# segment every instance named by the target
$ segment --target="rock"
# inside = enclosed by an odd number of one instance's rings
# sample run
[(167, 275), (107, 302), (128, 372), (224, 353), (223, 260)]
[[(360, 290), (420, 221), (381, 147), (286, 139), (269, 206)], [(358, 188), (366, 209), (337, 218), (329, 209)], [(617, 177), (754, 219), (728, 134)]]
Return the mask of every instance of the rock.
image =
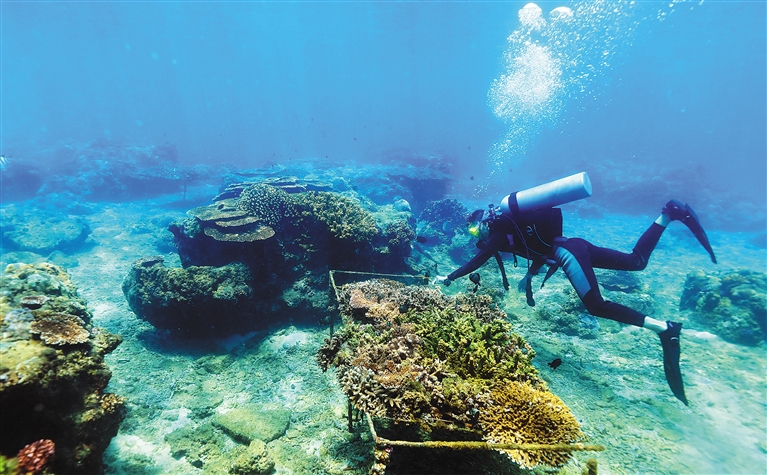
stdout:
[(2, 225), (0, 225), (0, 232), (3, 242), (9, 251), (27, 251), (45, 255), (49, 254), (54, 251), (70, 252), (80, 249), (85, 243), (91, 231), (84, 218), (58, 213), (41, 213), (35, 209), (28, 210), (12, 205), (2, 208)]
[(746, 270), (739, 270), (718, 274), (706, 274), (701, 271), (695, 271), (688, 274), (680, 301), (680, 310), (693, 310), (692, 317), (713, 333), (730, 342), (754, 346), (767, 339), (767, 274)]
[(235, 459), (230, 468), (230, 473), (238, 475), (266, 475), (272, 473), (275, 464), (267, 452), (265, 443), (261, 440), (255, 439), (249, 445), (245, 451)]
[(287, 431), (290, 421), (290, 410), (278, 408), (268, 408), (262, 405), (248, 404), (214, 416), (212, 421), (215, 426), (220, 428), (236, 440), (247, 444), (256, 439), (265, 442), (269, 442), (283, 436)]
[(202, 468), (202, 466), (212, 459), (218, 458), (221, 454), (221, 447), (225, 446), (226, 442), (226, 437), (222, 434), (214, 429), (213, 425), (208, 422), (194, 428), (187, 426), (177, 429), (165, 436), (165, 441), (170, 445), (171, 451), (171, 455), (176, 458), (186, 457), (186, 460), (192, 465), (198, 468)]
[(178, 403), (190, 411), (193, 419), (202, 419), (210, 416), (223, 401), (223, 397), (221, 393), (202, 390), (187, 391), (181, 390), (174, 398)]

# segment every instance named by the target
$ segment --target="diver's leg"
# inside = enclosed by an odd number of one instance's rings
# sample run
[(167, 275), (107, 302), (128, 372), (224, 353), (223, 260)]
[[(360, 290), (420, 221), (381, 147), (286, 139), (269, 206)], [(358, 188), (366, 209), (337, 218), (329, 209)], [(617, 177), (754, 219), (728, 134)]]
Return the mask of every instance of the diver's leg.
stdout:
[(612, 302), (604, 300), (599, 290), (591, 261), (592, 252), (598, 254), (606, 249), (597, 248), (584, 240), (575, 238), (558, 243), (554, 253), (555, 260), (565, 273), (590, 314), (597, 316), (640, 327), (645, 327), (658, 333), (661, 340), (664, 356), (664, 368), (667, 380), (674, 395), (687, 405), (679, 363), (680, 354), (679, 337), (682, 325), (673, 321), (665, 322), (654, 319), (628, 307)]
[(671, 200), (664, 207), (660, 215), (641, 236), (630, 254), (621, 252), (611, 249), (593, 246), (590, 253), (593, 267), (607, 269), (633, 271), (645, 269), (650, 257), (666, 227), (673, 221), (680, 221), (690, 229), (709, 254), (713, 262), (716, 263), (716, 258), (714, 252), (695, 212), (687, 205), (675, 200)]
[[(583, 239), (573, 238), (559, 243), (554, 253), (554, 258), (557, 263), (564, 271), (589, 313), (598, 317), (611, 319), (623, 323), (641, 327), (644, 326), (644, 315), (632, 309), (616, 303), (604, 300), (599, 289), (591, 260), (591, 250), (600, 250)], [(625, 256), (629, 254), (618, 253)]]
[(631, 253), (625, 253), (611, 249), (592, 246), (590, 252), (593, 267), (597, 268), (619, 270), (633, 271), (642, 270), (646, 268), (648, 261), (667, 225), (659, 224), (657, 220), (650, 225), (650, 226), (640, 237)]

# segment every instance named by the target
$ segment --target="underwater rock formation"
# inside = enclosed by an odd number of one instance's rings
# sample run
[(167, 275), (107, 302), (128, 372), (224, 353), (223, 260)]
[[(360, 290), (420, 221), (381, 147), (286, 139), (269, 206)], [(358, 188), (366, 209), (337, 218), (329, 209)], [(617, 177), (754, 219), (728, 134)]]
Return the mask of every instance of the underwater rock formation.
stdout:
[[(57, 474), (103, 474), (101, 457), (125, 415), (125, 400), (119, 396), (104, 392), (112, 374), (104, 362), (104, 357), (120, 344), (121, 338), (102, 329), (91, 327), (91, 314), (83, 300), (77, 296), (77, 289), (62, 268), (45, 264), (13, 264), (8, 266), (0, 277), (0, 309), (2, 338), (0, 342), (0, 423), (0, 456), (10, 458), (19, 453), (24, 456), (15, 461), (22, 470), (35, 471), (31, 467), (55, 446), (55, 458), (43, 464)], [(26, 451), (21, 449), (41, 439), (48, 439), (50, 444), (35, 446)]]
[(186, 268), (167, 268), (160, 257), (153, 259), (140, 259), (133, 264), (122, 285), (123, 292), (132, 310), (141, 318), (148, 321), (157, 328), (178, 331), (184, 334), (198, 336), (223, 335), (233, 332), (246, 331), (258, 323), (253, 321), (261, 314), (258, 301), (252, 298), (254, 293), (251, 275), (247, 267), (239, 262), (219, 267), (205, 266), (193, 266)]
[(414, 220), (411, 211), (396, 210), (391, 204), (379, 207), (352, 194), (348, 196), (337, 193), (308, 191), (290, 194), (271, 185), (259, 183), (244, 188), (237, 199), (231, 198), (188, 211), (189, 218), (170, 225), (184, 269), (169, 269), (162, 264), (161, 259), (147, 258), (135, 263), (124, 281), (123, 290), (133, 311), (157, 327), (191, 335), (223, 335), (234, 332), (246, 332), (263, 324), (292, 318), (317, 320), (325, 317), (330, 306), (328, 269), (376, 272), (413, 272), (407, 261), (415, 235), (413, 230)]
[[(87, 197), (91, 201), (126, 201), (176, 193), (182, 194), (187, 186), (203, 183), (216, 176), (221, 176), (223, 170), (217, 167), (204, 165), (189, 166), (179, 163), (177, 147), (169, 142), (155, 146), (123, 146), (103, 140), (97, 140), (83, 144), (65, 144), (55, 151), (55, 166), (42, 176), (43, 185), (40, 191), (45, 193), (58, 192), (68, 192)], [(77, 170), (77, 174), (72, 174), (70, 170)]]
[[(372, 280), (343, 286), (339, 293), (339, 307), (345, 326), (318, 351), (318, 361), (323, 369), (336, 366), (341, 386), (354, 407), (375, 417), (474, 430), (477, 438), (492, 441), (512, 441), (530, 443), (571, 443), (583, 438), (578, 423), (563, 403), (550, 393), (531, 362), (536, 353), (522, 338), (512, 332), (505, 313), (492, 304), (490, 296), (473, 294), (447, 297), (438, 289), (403, 285), (389, 280)], [(521, 466), (531, 467), (540, 464), (559, 466), (569, 460), (569, 452), (508, 453)]]
[(688, 274), (680, 302), (680, 310), (692, 310), (692, 318), (715, 334), (730, 342), (754, 346), (767, 339), (767, 274), (746, 270), (731, 271), (721, 274), (707, 274), (698, 270)]
[(43, 255), (47, 255), (55, 251), (72, 252), (82, 248), (91, 232), (87, 223), (82, 217), (74, 216), (58, 212), (41, 212), (37, 209), (27, 209), (11, 204), (0, 209), (0, 238), (6, 251), (28, 251)]
[(432, 240), (436, 243), (449, 244), (453, 236), (458, 232), (465, 232), (468, 218), (470, 212), (464, 205), (454, 199), (445, 199), (431, 202), (426, 207), (419, 215), (419, 227), (418, 231), (420, 235)]

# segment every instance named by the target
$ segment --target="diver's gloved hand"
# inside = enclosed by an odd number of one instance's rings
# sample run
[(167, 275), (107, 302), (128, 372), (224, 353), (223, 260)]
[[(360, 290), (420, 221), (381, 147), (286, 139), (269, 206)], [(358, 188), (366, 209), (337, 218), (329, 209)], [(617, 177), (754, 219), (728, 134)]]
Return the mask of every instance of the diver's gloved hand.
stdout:
[(663, 350), (664, 370), (670, 388), (675, 396), (686, 405), (689, 405), (685, 395), (683, 382), (679, 363), (680, 359), (680, 347), (679, 340), (682, 324), (674, 322), (667, 321), (668, 329), (658, 334), (661, 340)]
[(525, 293), (528, 306), (533, 307), (535, 306), (535, 301), (533, 296), (532, 287), (532, 278), (534, 274), (528, 272), (520, 281), (518, 285), (518, 289), (520, 292), (524, 291)]

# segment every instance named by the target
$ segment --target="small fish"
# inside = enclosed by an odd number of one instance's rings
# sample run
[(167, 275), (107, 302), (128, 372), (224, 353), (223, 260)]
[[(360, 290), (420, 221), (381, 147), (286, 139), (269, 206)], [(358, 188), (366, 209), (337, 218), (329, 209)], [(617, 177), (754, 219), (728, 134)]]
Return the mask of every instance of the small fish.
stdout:
[(470, 175), (470, 180), (473, 181), (474, 181), (475, 177), (472, 175), (471, 177)]
[(416, 237), (416, 241), (419, 243), (423, 244), (429, 241), (428, 240), (426, 237), (419, 235)]
[(480, 274), (476, 273), (471, 273), (469, 276), (471, 282), (478, 286), (481, 285), (480, 282)]
[(547, 364), (554, 370), (559, 367), (562, 363), (562, 362), (561, 358), (557, 358)]

